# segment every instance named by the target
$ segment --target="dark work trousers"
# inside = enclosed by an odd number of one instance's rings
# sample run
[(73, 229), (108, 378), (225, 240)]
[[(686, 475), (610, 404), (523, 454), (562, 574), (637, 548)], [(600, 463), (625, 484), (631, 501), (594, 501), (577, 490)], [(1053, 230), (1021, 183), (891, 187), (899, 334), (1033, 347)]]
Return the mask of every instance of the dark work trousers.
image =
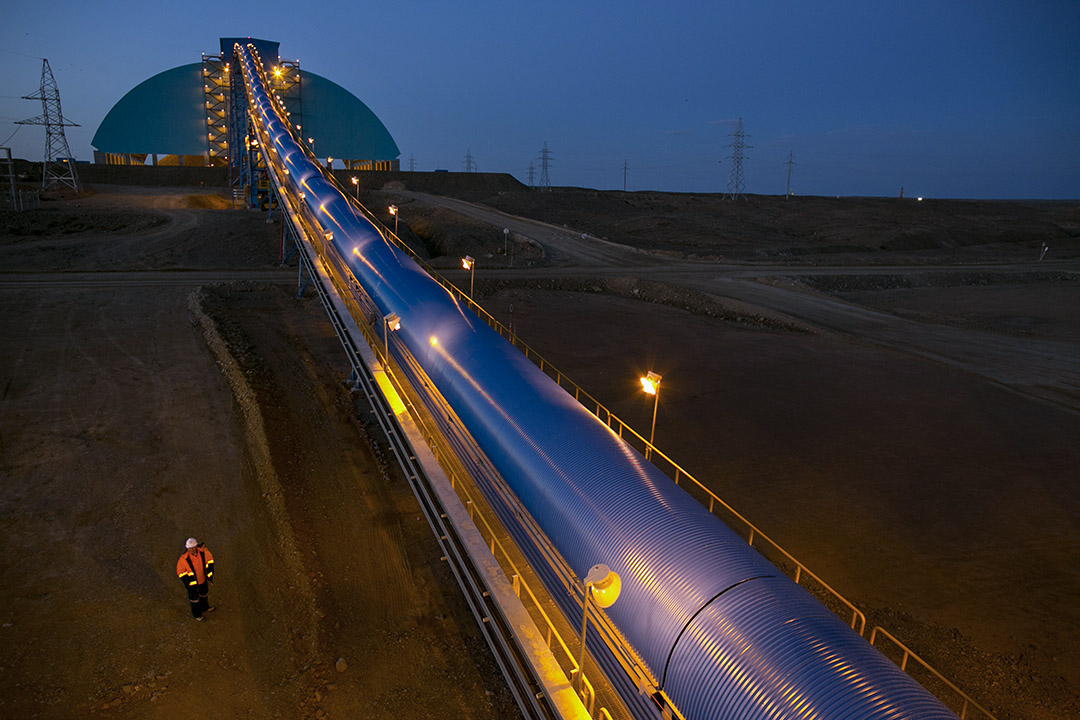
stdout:
[(188, 597), (191, 608), (192, 615), (195, 619), (200, 617), (209, 609), (208, 596), (208, 583), (205, 582), (201, 584), (187, 586)]

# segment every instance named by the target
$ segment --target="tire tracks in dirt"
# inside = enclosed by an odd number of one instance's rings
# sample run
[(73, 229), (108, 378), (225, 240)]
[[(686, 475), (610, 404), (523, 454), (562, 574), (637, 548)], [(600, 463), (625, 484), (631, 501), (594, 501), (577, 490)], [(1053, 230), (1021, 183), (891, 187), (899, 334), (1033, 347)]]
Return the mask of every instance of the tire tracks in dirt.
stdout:
[(229, 385), (241, 412), (244, 436), (268, 515), (280, 541), (280, 553), (287, 581), (297, 598), (297, 613), (293, 620), (297, 625), (303, 641), (300, 647), (309, 663), (314, 663), (318, 657), (319, 625), (315, 595), (304, 566), (302, 556), (289, 519), (284, 496), (272, 459), (263, 419), (256, 396), (213, 321), (203, 309), (204, 294), (201, 286), (188, 296), (188, 307), (202, 331), (206, 342)]

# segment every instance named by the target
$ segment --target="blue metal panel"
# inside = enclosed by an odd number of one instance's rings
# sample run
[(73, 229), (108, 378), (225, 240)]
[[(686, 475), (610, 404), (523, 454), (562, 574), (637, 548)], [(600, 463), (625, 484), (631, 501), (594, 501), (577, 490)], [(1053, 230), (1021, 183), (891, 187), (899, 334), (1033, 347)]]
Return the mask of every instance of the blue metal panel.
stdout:
[(279, 60), (279, 42), (247, 37), (243, 38), (224, 38), (219, 38), (220, 46), (220, 53), (223, 58), (232, 57), (235, 44), (250, 45), (254, 47), (265, 64), (263, 68), (269, 71), (270, 66), (277, 64)]
[(151, 77), (130, 90), (113, 106), (98, 127), (91, 144), (100, 152), (122, 154), (132, 153), (194, 155), (204, 155), (207, 150), (205, 99), (203, 88), (202, 62), (174, 68)]
[(956, 716), (802, 589), (783, 578), (772, 577), (748, 581), (720, 595), (699, 613), (675, 646), (667, 672), (667, 690), (688, 718), (726, 718), (734, 720), (759, 720), (765, 718), (827, 718), (831, 720), (888, 720), (904, 718), (954, 720)]
[(401, 152), (384, 124), (366, 104), (347, 90), (329, 79), (302, 69), (301, 74), (301, 92), (303, 107), (303, 132), (305, 137), (314, 137), (315, 149), (319, 157), (328, 157), (386, 161), (398, 158)]

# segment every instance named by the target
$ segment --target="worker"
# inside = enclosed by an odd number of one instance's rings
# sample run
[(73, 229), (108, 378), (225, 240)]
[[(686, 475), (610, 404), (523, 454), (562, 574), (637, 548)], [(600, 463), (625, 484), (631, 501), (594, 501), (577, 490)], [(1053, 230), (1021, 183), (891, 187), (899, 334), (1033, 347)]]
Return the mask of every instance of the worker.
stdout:
[(177, 564), (177, 574), (187, 591), (193, 617), (200, 622), (204, 620), (204, 614), (216, 610), (208, 601), (208, 583), (213, 583), (214, 561), (211, 552), (195, 538), (191, 537), (186, 540), (186, 550), (179, 558)]

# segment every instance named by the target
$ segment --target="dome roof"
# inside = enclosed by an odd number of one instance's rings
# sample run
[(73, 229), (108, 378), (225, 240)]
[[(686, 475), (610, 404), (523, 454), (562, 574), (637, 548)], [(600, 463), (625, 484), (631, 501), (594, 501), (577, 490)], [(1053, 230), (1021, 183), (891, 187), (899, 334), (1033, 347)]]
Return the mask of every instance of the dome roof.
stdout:
[[(94, 148), (104, 153), (139, 154), (205, 155), (208, 150), (202, 63), (193, 63), (162, 72), (140, 83), (121, 98), (103, 119), (91, 141)], [(301, 70), (302, 125), (304, 137), (314, 137), (319, 156), (380, 161), (395, 160), (400, 154), (398, 147), (381, 121), (363, 102), (339, 85), (324, 77)]]

